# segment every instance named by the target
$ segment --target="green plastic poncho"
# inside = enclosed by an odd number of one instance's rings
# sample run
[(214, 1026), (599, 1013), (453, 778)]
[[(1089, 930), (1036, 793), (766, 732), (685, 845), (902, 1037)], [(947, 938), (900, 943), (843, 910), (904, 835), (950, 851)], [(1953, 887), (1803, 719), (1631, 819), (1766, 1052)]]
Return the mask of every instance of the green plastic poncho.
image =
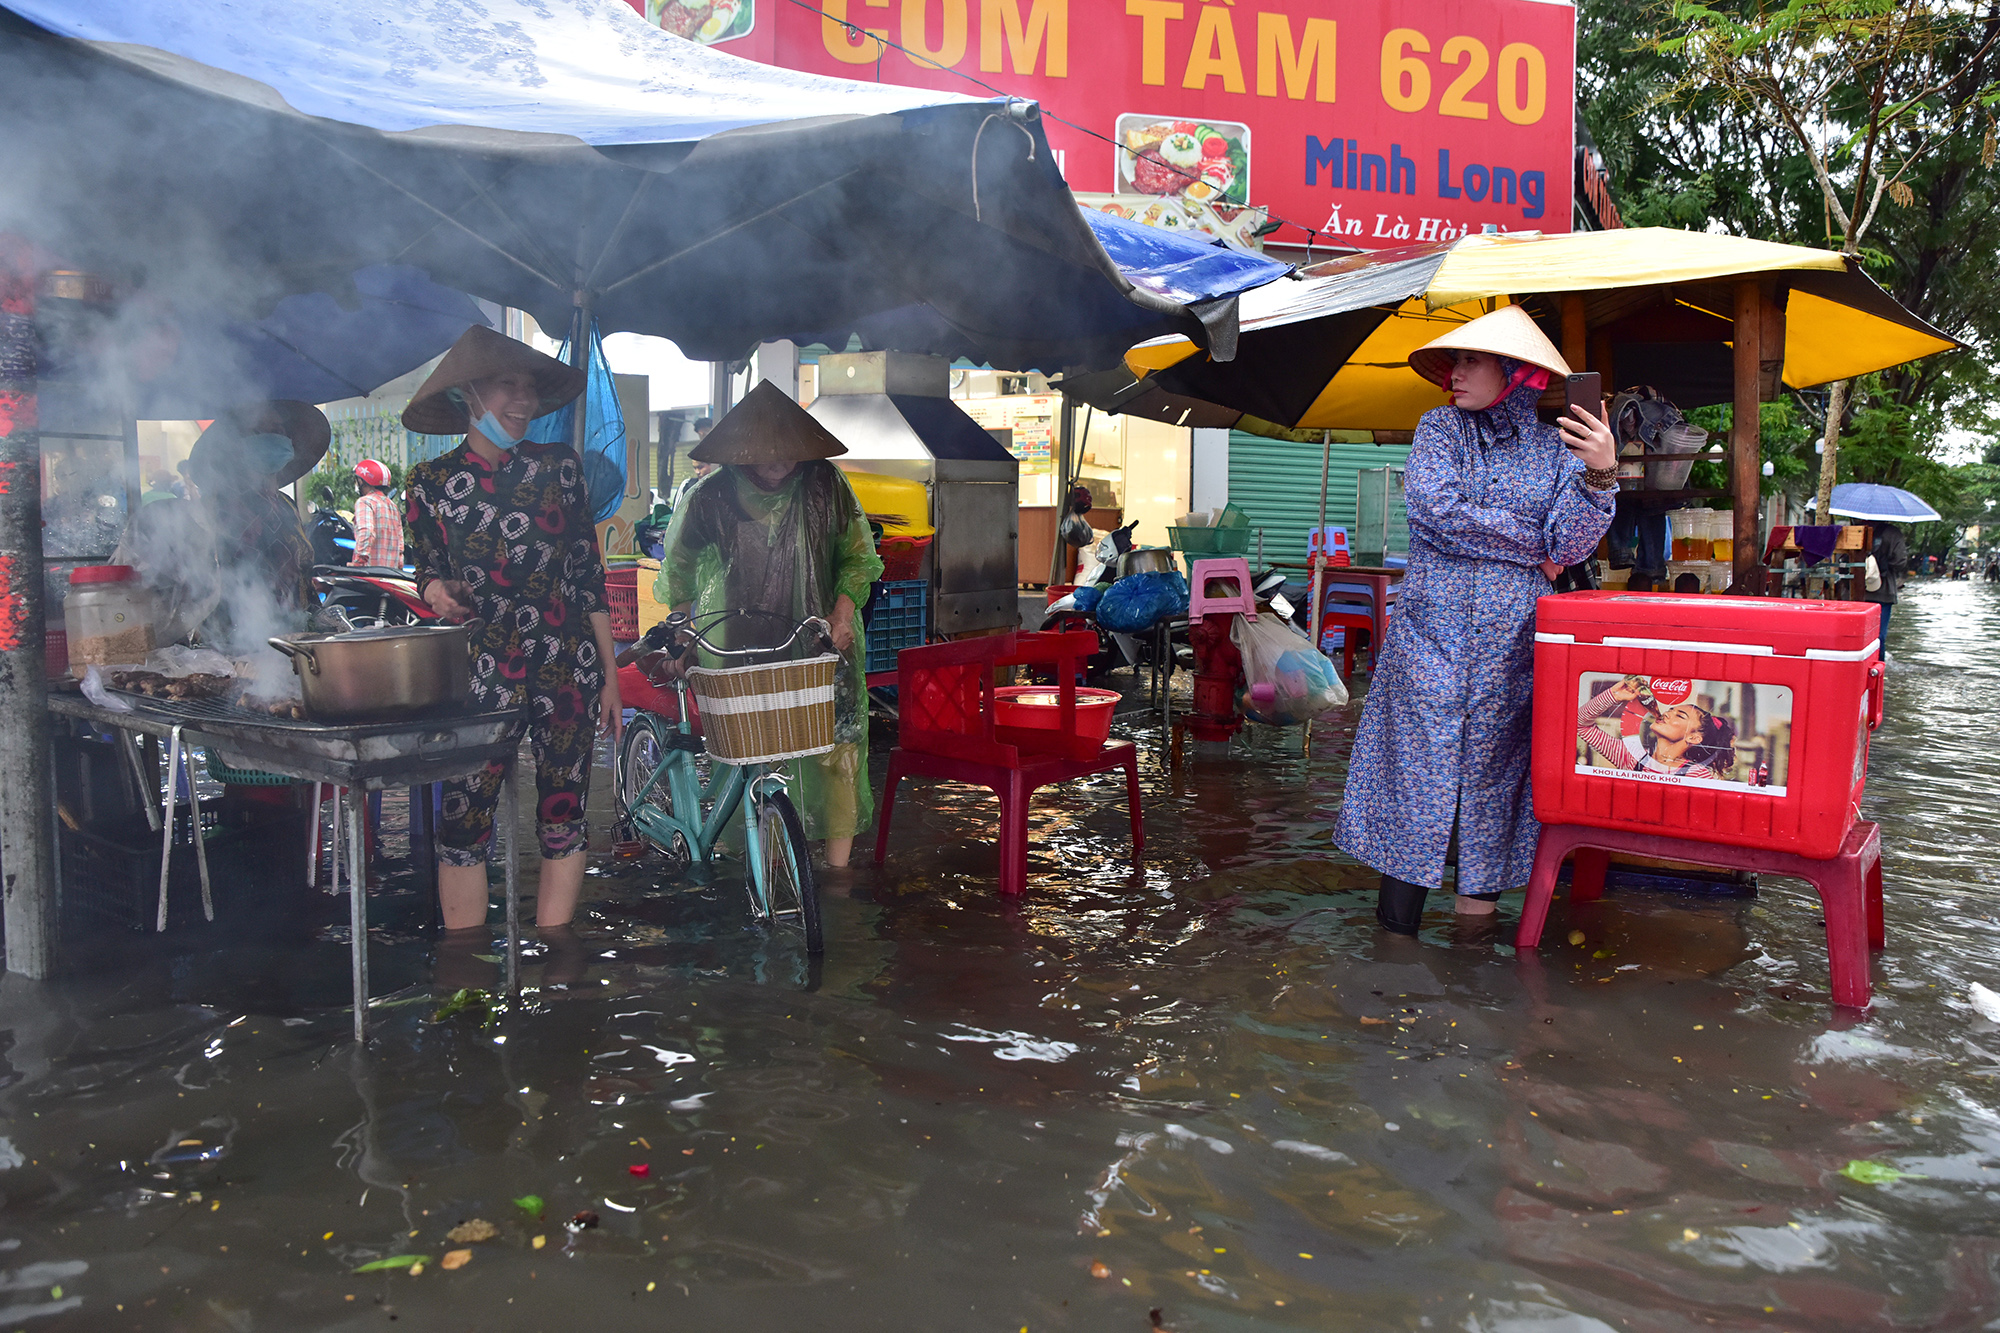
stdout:
[[(830, 617), (839, 596), (846, 595), (858, 611), (883, 569), (863, 510), (843, 474), (828, 461), (804, 461), (775, 491), (765, 491), (735, 466), (722, 466), (696, 484), (674, 514), (654, 595), (669, 608), (691, 603), (697, 617), (724, 610), (757, 609), (798, 621), (810, 616)], [(844, 655), (836, 687), (836, 746), (831, 752), (788, 762), (793, 794), (810, 839), (851, 837), (873, 822), (873, 802), (866, 764), (867, 716), (865, 635), (857, 614), (854, 646)], [(764, 618), (725, 621), (707, 636), (727, 650), (780, 642), (789, 631)]]

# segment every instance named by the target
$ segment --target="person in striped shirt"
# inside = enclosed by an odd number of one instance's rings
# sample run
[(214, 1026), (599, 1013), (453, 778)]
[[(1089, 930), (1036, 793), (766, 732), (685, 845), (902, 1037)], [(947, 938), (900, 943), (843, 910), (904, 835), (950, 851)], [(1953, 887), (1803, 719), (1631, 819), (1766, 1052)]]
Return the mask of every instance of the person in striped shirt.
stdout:
[(353, 566), (401, 570), (405, 565), (403, 515), (387, 494), (391, 481), (389, 470), (381, 461), (365, 458), (354, 467), (360, 493), (355, 505)]

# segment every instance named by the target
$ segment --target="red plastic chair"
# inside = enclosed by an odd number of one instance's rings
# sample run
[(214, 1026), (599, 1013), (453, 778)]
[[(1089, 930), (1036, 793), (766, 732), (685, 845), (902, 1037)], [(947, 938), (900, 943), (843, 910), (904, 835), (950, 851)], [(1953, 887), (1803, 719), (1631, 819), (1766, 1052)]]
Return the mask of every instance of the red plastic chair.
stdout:
[(1804, 878), (1815, 886), (1821, 900), (1826, 929), (1832, 999), (1839, 1005), (1865, 1009), (1872, 995), (1868, 952), (1885, 946), (1879, 826), (1871, 822), (1856, 821), (1835, 857), (1819, 861), (1784, 852), (1725, 846), (1659, 834), (1569, 825), (1543, 825), (1516, 941), (1517, 950), (1537, 948), (1545, 924), (1562, 862), (1574, 852), (1570, 902), (1590, 902), (1601, 896), (1610, 853), (1618, 852), (1666, 860)]
[[(898, 785), (904, 776), (919, 775), (987, 787), (1000, 798), (999, 891), (1006, 897), (1025, 893), (1029, 803), (1036, 788), (1122, 767), (1125, 771), (1135, 867), (1140, 861), (1144, 841), (1135, 747), (1130, 741), (1101, 742), (1075, 735), (1075, 682), (1082, 663), (1100, 647), (1094, 632), (1019, 633), (902, 649), (898, 656), (899, 744), (891, 751), (875, 851), (876, 864), (884, 863)], [(994, 710), (994, 669), (1011, 665), (1052, 666), (1062, 715), (1058, 729), (1044, 730), (998, 725)]]

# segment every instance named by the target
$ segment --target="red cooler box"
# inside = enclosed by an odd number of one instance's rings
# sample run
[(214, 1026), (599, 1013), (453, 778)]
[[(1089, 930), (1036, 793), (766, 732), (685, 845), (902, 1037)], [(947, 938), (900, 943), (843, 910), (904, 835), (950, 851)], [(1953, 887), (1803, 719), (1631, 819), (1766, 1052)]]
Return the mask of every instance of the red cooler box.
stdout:
[(1826, 859), (1835, 856), (1856, 816), (1865, 781), (1868, 738), (1882, 716), (1882, 671), (1875, 659), (1880, 612), (1874, 603), (1597, 591), (1544, 597), (1537, 609), (1533, 761), (1534, 813), (1544, 823), (1628, 829)]

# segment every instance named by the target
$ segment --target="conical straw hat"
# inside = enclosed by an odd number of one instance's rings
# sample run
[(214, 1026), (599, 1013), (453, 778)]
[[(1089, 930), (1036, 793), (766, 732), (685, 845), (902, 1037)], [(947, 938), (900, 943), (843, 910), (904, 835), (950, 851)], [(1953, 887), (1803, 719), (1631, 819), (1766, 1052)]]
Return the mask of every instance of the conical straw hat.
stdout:
[(829, 458), (848, 453), (846, 446), (770, 380), (763, 380), (716, 424), (704, 440), (689, 453), (694, 461), (719, 464), (752, 465)]
[[(213, 478), (218, 470), (238, 468), (244, 437), (255, 434), (282, 434), (292, 441), (293, 457), (272, 479), (274, 487), (288, 484), (311, 470), (326, 453), (331, 437), (330, 422), (316, 406), (295, 400), (268, 400), (232, 406), (216, 418), (197, 440), (188, 458), (190, 475), (200, 470)], [(208, 484), (196, 477), (197, 485)]]
[(405, 428), (420, 433), (443, 435), (466, 433), (472, 427), (468, 410), (449, 395), (451, 389), (509, 371), (524, 370), (533, 375), (540, 400), (534, 416), (543, 417), (572, 401), (584, 390), (585, 372), (487, 327), (474, 324), (464, 332), (412, 398), (401, 416)]
[(1410, 354), (1409, 363), (1421, 376), (1441, 386), (1446, 384), (1453, 365), (1452, 350), (1481, 351), (1510, 358), (1547, 370), (1558, 380), (1572, 373), (1564, 358), (1521, 307), (1509, 305), (1475, 319), (1434, 340)]

